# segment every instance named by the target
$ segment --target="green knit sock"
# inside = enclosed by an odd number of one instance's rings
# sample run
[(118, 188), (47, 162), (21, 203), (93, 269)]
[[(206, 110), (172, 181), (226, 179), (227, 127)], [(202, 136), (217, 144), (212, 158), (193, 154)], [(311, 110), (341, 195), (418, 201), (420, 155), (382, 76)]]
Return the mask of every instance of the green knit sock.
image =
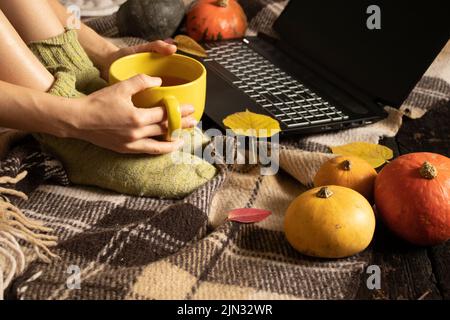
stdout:
[[(181, 152), (157, 156), (139, 155), (126, 155), (113, 152), (76, 139), (64, 139), (44, 134), (34, 134), (35, 138), (41, 143), (43, 149), (53, 154), (60, 159), (68, 174), (70, 181), (76, 184), (95, 186), (126, 194), (144, 196), (170, 198), (180, 198), (187, 195), (211, 179), (216, 175), (216, 168), (205, 161), (192, 155)], [(90, 66), (87, 61), (82, 60), (75, 67), (71, 64), (64, 67), (52, 67), (48, 69), (54, 74), (56, 80), (49, 92), (50, 94), (72, 98), (83, 96), (77, 89), (80, 82), (79, 75), (84, 82), (87, 78), (92, 83), (96, 81), (84, 74), (83, 66), (86, 66), (87, 73), (91, 73)], [(39, 44), (31, 44), (30, 46), (38, 45), (41, 56), (70, 57), (75, 54), (70, 50), (77, 45), (43, 47)], [(184, 159), (182, 163), (177, 162), (176, 159)], [(59, 43), (57, 39), (47, 41)], [(76, 57), (85, 56), (76, 53)], [(69, 38), (64, 35), (64, 39)]]
[(78, 41), (76, 30), (69, 30), (64, 33), (51, 39), (30, 43), (29, 48), (47, 69), (51, 71), (56, 70), (61, 67), (65, 67), (71, 70), (76, 75), (76, 89), (82, 93), (89, 94), (107, 86), (106, 81), (100, 77), (100, 72), (93, 64)]
[(79, 92), (76, 88), (76, 78), (75, 74), (65, 67), (60, 67), (55, 69), (51, 70), (55, 80), (51, 88), (48, 93), (53, 95), (58, 96), (69, 98), (79, 98), (85, 95)]

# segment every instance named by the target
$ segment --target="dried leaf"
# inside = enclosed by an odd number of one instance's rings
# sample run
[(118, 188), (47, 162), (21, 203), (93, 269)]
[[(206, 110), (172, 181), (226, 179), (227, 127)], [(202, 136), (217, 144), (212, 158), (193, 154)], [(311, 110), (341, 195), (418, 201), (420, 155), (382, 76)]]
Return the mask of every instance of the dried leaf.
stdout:
[(278, 121), (268, 116), (255, 113), (246, 110), (245, 112), (241, 112), (233, 114), (229, 116), (223, 120), (223, 124), (231, 129), (235, 133), (239, 135), (249, 136), (254, 137), (270, 137), (281, 131), (280, 126)]
[(349, 155), (356, 156), (365, 160), (375, 168), (378, 168), (389, 160), (393, 158), (393, 151), (389, 148), (381, 145), (369, 143), (361, 142), (358, 142), (340, 146), (332, 147), (330, 148), (334, 154), (345, 155), (343, 156)]
[(228, 220), (243, 223), (253, 223), (262, 221), (271, 215), (272, 213), (271, 211), (259, 209), (251, 208), (240, 208), (242, 209), (237, 209), (233, 210), (228, 213)]
[(208, 56), (206, 50), (199, 44), (193, 39), (188, 36), (184, 35), (177, 35), (174, 39), (174, 41), (177, 46), (178, 50), (195, 56), (202, 57), (204, 58)]

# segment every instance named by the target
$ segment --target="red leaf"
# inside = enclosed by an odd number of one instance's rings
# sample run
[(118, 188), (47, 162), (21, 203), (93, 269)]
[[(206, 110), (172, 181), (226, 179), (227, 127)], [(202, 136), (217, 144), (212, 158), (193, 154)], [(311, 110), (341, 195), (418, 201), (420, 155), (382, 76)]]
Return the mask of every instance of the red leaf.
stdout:
[(233, 210), (228, 213), (228, 220), (243, 223), (253, 223), (262, 221), (271, 215), (272, 213), (271, 211), (259, 209), (251, 208), (240, 208), (242, 209), (237, 209)]

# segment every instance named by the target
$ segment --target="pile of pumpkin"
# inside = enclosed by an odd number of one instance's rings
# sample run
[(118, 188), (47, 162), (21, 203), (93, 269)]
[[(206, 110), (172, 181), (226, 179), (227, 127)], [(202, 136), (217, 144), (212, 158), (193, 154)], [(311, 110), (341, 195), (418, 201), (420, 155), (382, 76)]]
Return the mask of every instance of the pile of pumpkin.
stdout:
[(184, 26), (183, 21), (185, 19), (186, 32), (192, 38), (197, 41), (209, 41), (239, 38), (243, 37), (247, 28), (247, 18), (242, 8), (236, 0), (198, 0), (193, 2), (186, 14), (184, 0), (127, 0), (120, 8), (117, 14), (117, 25), (121, 36), (131, 36), (143, 38), (150, 41), (169, 38), (173, 36), (181, 26)]
[[(354, 255), (366, 249), (371, 242), (374, 234), (376, 218), (380, 218), (388, 228), (401, 238), (411, 243), (424, 246), (440, 244), (450, 239), (450, 159), (442, 155), (430, 153), (412, 153), (401, 156), (384, 166), (379, 175), (367, 161), (353, 156), (339, 156), (324, 163), (317, 173), (314, 179), (315, 188), (302, 194), (293, 201), (287, 210), (284, 223), (286, 237), (292, 246), (300, 252), (310, 256), (326, 258), (339, 258)], [(376, 216), (371, 203), (375, 203)]]

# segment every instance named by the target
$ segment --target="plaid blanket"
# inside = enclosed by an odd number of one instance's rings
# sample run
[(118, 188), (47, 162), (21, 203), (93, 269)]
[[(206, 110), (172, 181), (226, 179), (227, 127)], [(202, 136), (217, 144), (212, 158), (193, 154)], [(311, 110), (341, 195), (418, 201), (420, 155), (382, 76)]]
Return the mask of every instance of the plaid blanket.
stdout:
[[(217, 177), (180, 201), (127, 196), (93, 188), (69, 185), (63, 168), (57, 160), (42, 153), (32, 139), (26, 140), (13, 150), (0, 164), (0, 176), (15, 176), (24, 170), (28, 171), (28, 176), (14, 187), (29, 195), (29, 200), (10, 197), (11, 201), (29, 218), (43, 221), (59, 238), (58, 246), (53, 251), (62, 258), (51, 263), (41, 263), (32, 247), (23, 243), (27, 267), (13, 280), (6, 297), (20, 299), (348, 299), (355, 296), (366, 266), (371, 262), (371, 248), (353, 257), (337, 260), (328, 260), (308, 258), (296, 252), (287, 242), (282, 231), (283, 215), (289, 203), (311, 183), (314, 174), (323, 162), (332, 157), (329, 147), (356, 141), (378, 143), (381, 136), (395, 136), (401, 124), (403, 114), (418, 118), (432, 108), (450, 101), (450, 45), (444, 50), (400, 110), (387, 108), (390, 117), (373, 125), (344, 131), (281, 141), (280, 164), (282, 170), (276, 176), (261, 176), (258, 165), (243, 165), (232, 169), (223, 167)], [(241, 0), (250, 18), (250, 33), (270, 25), (287, 1)], [(253, 224), (241, 224), (225, 219), (230, 209), (252, 207), (269, 209), (274, 213), (266, 220)], [(89, 22), (104, 36), (113, 37), (117, 34), (113, 16)], [(140, 39), (127, 38), (114, 40), (123, 46), (139, 43)], [(7, 271), (8, 265), (2, 262), (0, 252), (0, 266)]]

